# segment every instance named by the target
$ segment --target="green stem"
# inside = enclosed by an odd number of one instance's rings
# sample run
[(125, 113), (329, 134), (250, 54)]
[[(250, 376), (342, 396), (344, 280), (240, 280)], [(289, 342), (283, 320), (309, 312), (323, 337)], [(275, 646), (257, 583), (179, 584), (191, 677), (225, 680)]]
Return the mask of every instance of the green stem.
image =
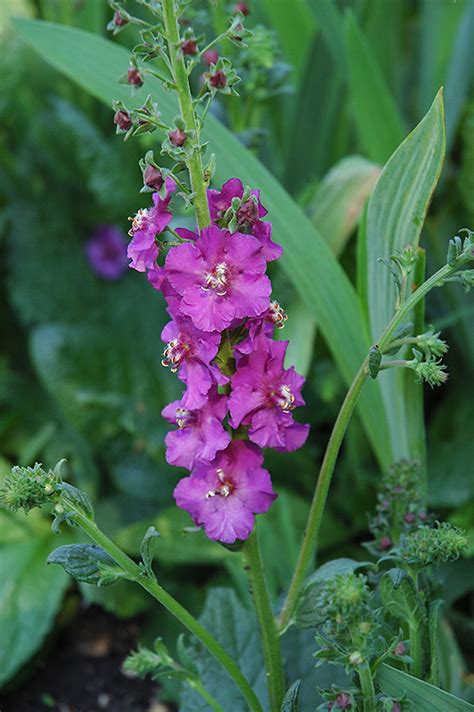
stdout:
[(267, 674), (270, 706), (270, 712), (280, 712), (285, 692), (285, 679), (279, 638), (269, 598), (258, 541), (258, 535), (256, 529), (246, 541), (243, 550), (246, 571), (249, 577), (251, 591), (259, 623), (262, 642), (264, 661)]
[(191, 687), (197, 691), (215, 712), (225, 712), (224, 708), (220, 705), (217, 701), (206, 689), (200, 680), (197, 679), (189, 683)]
[[(186, 132), (195, 132), (195, 143), (199, 145), (199, 129), (195, 114), (188, 76), (183, 54), (180, 50), (180, 36), (174, 0), (163, 0), (162, 4), (165, 30), (173, 74), (181, 115), (186, 127)], [(203, 167), (200, 148), (196, 146), (187, 162), (192, 190), (194, 194), (193, 201), (198, 225), (201, 230), (210, 224), (210, 217), (206, 191), (206, 186), (203, 175)]]
[(238, 687), (252, 712), (263, 712), (261, 705), (247, 680), (240, 670), (236, 662), (209, 632), (177, 601), (153, 579), (147, 576), (142, 569), (99, 529), (95, 523), (79, 512), (75, 511), (73, 519), (94, 542), (104, 549), (124, 571), (129, 579), (135, 581), (158, 601), (188, 629), (208, 650), (226, 671)]
[(363, 663), (358, 670), (358, 674), (363, 697), (363, 708), (364, 712), (376, 712), (376, 695), (372, 673), (368, 663)]
[(410, 657), (412, 658), (413, 662), (410, 667), (410, 673), (417, 678), (421, 678), (423, 670), (423, 653), (422, 638), (419, 623), (414, 621), (408, 621), (409, 627), (410, 653)]
[[(368, 355), (356, 375), (343, 402), (332, 431), (321, 466), (298, 559), (290, 586), (279, 619), (279, 628), (282, 633), (290, 623), (304, 579), (316, 552), (318, 535), (330, 485), (337, 457), (349, 423), (368, 376)], [(419, 301), (433, 288), (444, 281), (457, 268), (445, 265), (420, 286), (400, 308), (389, 323), (377, 345), (382, 353), (386, 350), (391, 341), (396, 330), (401, 324)]]

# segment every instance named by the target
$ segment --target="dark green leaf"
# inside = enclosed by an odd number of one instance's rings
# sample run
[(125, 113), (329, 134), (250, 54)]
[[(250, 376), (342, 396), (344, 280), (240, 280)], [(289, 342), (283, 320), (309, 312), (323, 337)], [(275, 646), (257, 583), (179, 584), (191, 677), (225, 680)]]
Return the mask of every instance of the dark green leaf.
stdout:
[(94, 512), (92, 504), (87, 494), (83, 491), (64, 481), (61, 486), (62, 495), (66, 498), (67, 506), (72, 505), (76, 511), (78, 511), (90, 520), (94, 520)]
[(301, 686), (301, 680), (296, 680), (291, 686), (288, 690), (286, 694), (281, 708), (281, 712), (298, 712), (299, 708), (298, 702), (300, 686)]
[(432, 712), (436, 710), (450, 712), (467, 712), (474, 709), (473, 705), (410, 675), (385, 664), (381, 664), (375, 679), (384, 693), (398, 698), (405, 695), (411, 703), (413, 708), (417, 712)]
[(383, 575), (380, 581), (379, 590), (380, 595), (384, 608), (388, 614), (403, 622), (410, 621), (417, 625), (421, 625), (424, 619), (423, 607), (416, 590), (414, 582), (408, 574), (401, 569), (391, 569)]
[(78, 581), (99, 586), (103, 585), (107, 585), (113, 582), (109, 577), (115, 568), (117, 574), (121, 571), (116, 565), (112, 558), (100, 547), (94, 544), (67, 544), (59, 547), (52, 552), (47, 559), (47, 563), (52, 564), (59, 564), (64, 570)]
[(438, 651), (439, 629), (441, 611), (444, 605), (444, 600), (437, 599), (431, 603), (429, 617), (429, 629), (430, 651), (430, 673), (429, 682), (435, 686), (439, 686), (439, 662)]

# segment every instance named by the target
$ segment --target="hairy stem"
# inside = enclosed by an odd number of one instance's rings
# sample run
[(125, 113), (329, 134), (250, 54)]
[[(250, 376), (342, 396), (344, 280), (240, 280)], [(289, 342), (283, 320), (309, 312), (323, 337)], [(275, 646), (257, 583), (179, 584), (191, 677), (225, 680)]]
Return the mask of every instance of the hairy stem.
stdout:
[(413, 661), (410, 667), (410, 673), (417, 678), (421, 678), (423, 669), (423, 650), (421, 629), (419, 623), (415, 621), (408, 621), (409, 625), (410, 655)]
[(358, 674), (363, 697), (363, 708), (364, 712), (376, 712), (376, 695), (372, 673), (368, 663), (363, 663), (358, 670)]
[[(356, 375), (343, 402), (335, 423), (323, 458), (296, 567), (278, 622), (280, 631), (285, 631), (291, 621), (303, 582), (316, 552), (318, 535), (332, 477), (339, 451), (352, 415), (369, 374), (367, 356)], [(382, 354), (391, 342), (396, 329), (402, 324), (412, 310), (428, 292), (442, 282), (451, 274), (456, 271), (456, 267), (445, 265), (417, 289), (395, 314), (386, 328), (377, 345)]]
[(252, 712), (263, 712), (261, 705), (247, 680), (241, 672), (237, 663), (208, 631), (176, 600), (152, 578), (146, 575), (144, 571), (98, 528), (96, 524), (81, 513), (75, 511), (73, 519), (93, 541), (105, 550), (123, 570), (129, 579), (135, 581), (160, 603), (186, 627), (208, 650), (222, 666), (238, 687)]
[(269, 598), (258, 541), (257, 531), (255, 530), (246, 541), (243, 550), (244, 560), (260, 628), (265, 666), (267, 675), (270, 705), (270, 712), (280, 712), (285, 690), (285, 679), (279, 638)]
[[(174, 0), (163, 0), (162, 4), (165, 30), (172, 70), (182, 119), (185, 123), (186, 132), (194, 131), (196, 144), (199, 144), (199, 127), (196, 119), (187, 71), (183, 55), (180, 49), (180, 37), (175, 4)], [(196, 147), (187, 161), (192, 191), (194, 195), (193, 200), (198, 226), (201, 230), (210, 224), (210, 218), (200, 149)]]

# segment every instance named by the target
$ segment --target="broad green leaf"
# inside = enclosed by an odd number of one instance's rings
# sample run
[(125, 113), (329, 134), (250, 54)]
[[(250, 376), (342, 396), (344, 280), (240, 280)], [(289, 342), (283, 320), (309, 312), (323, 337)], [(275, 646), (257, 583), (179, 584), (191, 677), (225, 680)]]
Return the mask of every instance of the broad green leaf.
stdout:
[[(214, 636), (234, 659), (238, 662), (241, 670), (267, 710), (267, 701), (266, 678), (257, 623), (254, 613), (244, 608), (232, 589), (216, 588), (209, 590), (204, 610), (199, 620)], [(234, 712), (247, 712), (248, 708), (235, 685), (207, 650), (193, 638), (189, 643), (187, 650), (198, 671), (201, 681), (206, 689), (225, 709)], [(180, 712), (208, 712), (209, 708), (206, 702), (194, 691), (186, 689), (180, 701)]]
[[(381, 258), (387, 258), (397, 250), (407, 244), (417, 245), (432, 195), (438, 181), (445, 155), (444, 112), (441, 91), (435, 99), (429, 112), (397, 149), (386, 164), (369, 200), (365, 224), (366, 285), (361, 291), (366, 294), (369, 324), (373, 342), (377, 341), (395, 311), (395, 287), (387, 282), (387, 269), (379, 263)], [(422, 398), (422, 387), (413, 383), (413, 376), (400, 371), (379, 375), (389, 420), (390, 432), (396, 458), (407, 456), (423, 458), (423, 424), (420, 418), (411, 423), (407, 405), (407, 398)], [(410, 391), (409, 396), (404, 396), (405, 388)]]
[(105, 577), (103, 567), (107, 567), (107, 570), (115, 568), (120, 572), (114, 561), (102, 548), (94, 544), (66, 544), (57, 548), (48, 556), (47, 563), (59, 565), (76, 580), (83, 583), (92, 584), (100, 586), (112, 583), (112, 581)]
[(336, 4), (335, 0), (320, 0), (311, 3), (311, 8), (318, 23), (318, 28), (323, 36), (328, 48), (332, 55), (335, 65), (339, 67), (341, 74), (344, 75), (346, 71), (345, 53), (342, 49), (344, 45), (343, 20)]
[(344, 30), (348, 77), (353, 110), (357, 127), (360, 143), (369, 158), (383, 164), (403, 139), (405, 133), (404, 122), (382, 74), (375, 55), (359, 27), (354, 16), (350, 13), (346, 16)]
[[(217, 180), (221, 181), (237, 174), (248, 184), (258, 186), (262, 193), (262, 198), (272, 217), (275, 239), (286, 249), (282, 265), (309, 309), (313, 310), (319, 325), (346, 382), (350, 382), (367, 351), (368, 341), (362, 316), (353, 287), (319, 234), (286, 192), (250, 152), (246, 151), (238, 141), (214, 117), (209, 117), (203, 139), (209, 140), (217, 156)], [(45, 23), (17, 20), (16, 25), (22, 37), (54, 66), (108, 105), (115, 99), (121, 99), (130, 104), (140, 104), (149, 91), (157, 100), (165, 120), (170, 121), (176, 113), (176, 105), (171, 94), (163, 90), (158, 81), (148, 77), (143, 88), (132, 101), (128, 89), (116, 83), (117, 78), (128, 64), (129, 54), (126, 50), (106, 40), (78, 30)], [(360, 411), (371, 442), (381, 462), (386, 464), (393, 460), (385, 415), (381, 405), (379, 386), (375, 383), (366, 388), (361, 401)]]
[(416, 590), (415, 584), (409, 575), (404, 571), (400, 569), (391, 569), (381, 577), (379, 590), (381, 599), (386, 612), (390, 615), (403, 622), (411, 622), (419, 626), (423, 624), (424, 616), (423, 607)]
[(467, 712), (474, 709), (473, 705), (442, 690), (386, 664), (382, 664), (375, 678), (383, 693), (396, 697), (406, 695), (416, 712), (432, 712), (436, 710), (450, 712)]
[(0, 687), (10, 679), (40, 647), (53, 626), (65, 591), (70, 581), (69, 577), (60, 569), (46, 566), (46, 558), (56, 543), (47, 523), (41, 522), (39, 527), (32, 527), (33, 512), (29, 517), (13, 518), (18, 524), (15, 541), (10, 539), (14, 523), (3, 517), (0, 511), (0, 667)]

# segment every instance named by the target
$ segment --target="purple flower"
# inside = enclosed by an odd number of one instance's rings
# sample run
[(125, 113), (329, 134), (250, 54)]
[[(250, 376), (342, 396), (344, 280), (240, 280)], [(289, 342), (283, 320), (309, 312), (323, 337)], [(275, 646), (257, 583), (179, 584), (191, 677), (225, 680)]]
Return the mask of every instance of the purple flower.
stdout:
[(272, 301), (267, 311), (259, 318), (248, 320), (247, 324), (248, 332), (246, 337), (236, 345), (235, 350), (238, 354), (247, 355), (255, 350), (255, 343), (262, 334), (270, 338), (272, 337), (273, 331), (275, 326), (279, 329), (283, 328), (287, 319), (287, 315), (277, 301)]
[(173, 372), (178, 371), (178, 377), (187, 385), (187, 389), (181, 401), (182, 407), (192, 410), (200, 408), (205, 402), (211, 386), (215, 384), (222, 385), (229, 381), (211, 362), (217, 354), (220, 342), (220, 334), (203, 333), (194, 327), (190, 319), (178, 316), (165, 326), (161, 334), (161, 338), (167, 345), (164, 351), (162, 363), (165, 366), (170, 366)]
[(168, 253), (165, 264), (166, 277), (173, 288), (181, 298), (180, 312), (190, 317), (197, 328), (207, 332), (214, 331), (222, 331), (231, 325), (234, 320), (258, 316), (268, 309), (271, 286), (269, 278), (265, 275), (266, 263), (258, 242), (254, 237), (237, 233), (233, 235), (213, 226), (204, 229), (194, 244), (188, 243), (172, 248)]
[(126, 240), (122, 232), (117, 228), (111, 225), (103, 225), (98, 228), (87, 242), (85, 246), (87, 256), (91, 267), (96, 274), (101, 277), (108, 280), (117, 280), (123, 275), (127, 268)]
[(206, 403), (199, 410), (190, 410), (183, 406), (182, 400), (175, 401), (164, 408), (162, 414), (169, 422), (178, 425), (178, 429), (167, 434), (165, 441), (167, 446), (166, 459), (169, 464), (187, 468), (191, 471), (196, 462), (211, 462), (215, 457), (217, 452), (224, 449), (229, 445), (231, 437), (221, 424), (227, 413), (227, 397), (217, 394), (217, 389), (211, 388), (208, 394)]
[[(259, 219), (266, 215), (267, 211), (260, 202), (260, 192), (253, 189), (250, 193), (250, 198), (241, 204), (236, 213), (238, 231), (254, 235), (260, 242), (266, 260), (271, 261), (279, 258), (282, 253), (282, 248), (271, 240), (272, 225), (268, 222), (264, 222)], [(208, 199), (211, 217), (212, 221), (218, 224), (224, 219), (227, 211), (231, 206), (234, 198), (242, 199), (244, 195), (244, 187), (240, 179), (234, 178), (224, 183), (221, 191), (212, 189), (208, 190)]]
[(268, 471), (262, 468), (263, 456), (259, 449), (244, 441), (233, 440), (227, 449), (219, 453), (213, 463), (196, 465), (191, 475), (181, 480), (175, 489), (174, 494), (178, 506), (189, 512), (197, 525), (204, 526), (206, 534), (210, 539), (230, 544), (238, 539), (245, 540), (252, 531), (254, 524), (254, 515), (267, 512), (276, 497)]
[(127, 252), (130, 261), (130, 267), (140, 272), (144, 272), (148, 269), (154, 269), (159, 250), (154, 237), (164, 230), (172, 219), (172, 215), (169, 209), (169, 203), (176, 186), (172, 179), (167, 178), (165, 182), (166, 194), (163, 199), (156, 191), (152, 196), (154, 205), (150, 208), (139, 210), (133, 220), (129, 235), (133, 238), (129, 244)]
[(232, 390), (229, 400), (230, 423), (233, 428), (237, 428), (241, 424), (248, 425), (248, 437), (260, 447), (273, 447), (281, 451), (291, 451), (303, 446), (309, 431), (309, 426), (294, 422), (291, 412), (294, 408), (305, 404), (300, 392), (305, 379), (296, 373), (294, 367), (284, 370), (284, 360), (288, 342), (280, 341), (272, 341), (262, 334), (254, 343), (255, 351), (241, 360), (231, 380)]

